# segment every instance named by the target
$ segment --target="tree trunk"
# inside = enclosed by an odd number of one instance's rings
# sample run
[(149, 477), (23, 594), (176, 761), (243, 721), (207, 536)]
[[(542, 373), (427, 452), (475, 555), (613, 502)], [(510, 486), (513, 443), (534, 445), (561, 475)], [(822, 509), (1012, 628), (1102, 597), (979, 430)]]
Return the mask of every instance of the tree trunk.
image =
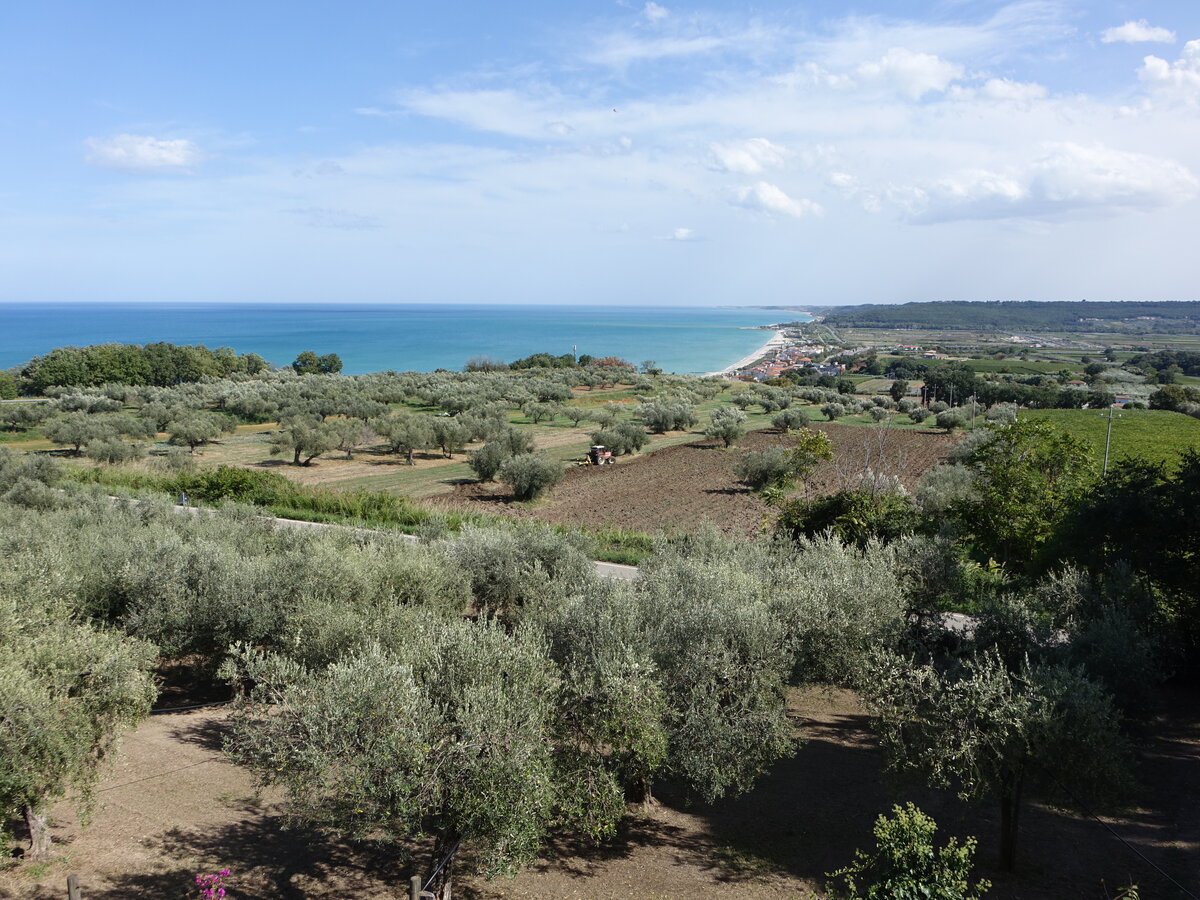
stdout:
[(415, 465), (414, 459), (414, 455), (415, 449), (410, 447), (407, 451), (407, 465), (411, 466)]
[(455, 834), (439, 839), (435, 844), (431, 866), (436, 867), (445, 859), (444, 864), (430, 885), (437, 900), (452, 900), (453, 867), (457, 853), (459, 839)]
[(628, 802), (637, 804), (645, 810), (657, 804), (652, 792), (653, 785), (651, 778), (644, 776), (638, 776), (626, 788), (626, 798)]
[(299, 447), (294, 449), (294, 454), (293, 465), (301, 466), (301, 451)]
[(49, 858), (51, 851), (51, 835), (47, 819), (47, 813), (45, 808), (26, 804), (24, 808), (24, 817), (29, 833), (29, 848), (25, 858), (32, 860), (43, 860)]
[(1016, 776), (1005, 776), (1001, 789), (1001, 839), (1000, 862), (1002, 870), (1010, 872), (1015, 870), (1020, 805), (1021, 785), (1020, 778)]

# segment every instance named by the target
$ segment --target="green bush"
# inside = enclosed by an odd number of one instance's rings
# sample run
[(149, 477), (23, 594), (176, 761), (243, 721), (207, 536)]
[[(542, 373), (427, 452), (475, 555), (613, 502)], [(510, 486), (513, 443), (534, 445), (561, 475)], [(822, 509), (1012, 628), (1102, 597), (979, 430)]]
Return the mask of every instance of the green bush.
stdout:
[(789, 451), (783, 447), (772, 447), (764, 450), (747, 452), (735, 463), (734, 474), (754, 491), (760, 491), (772, 484), (785, 481), (791, 475), (792, 467)]
[(807, 427), (809, 423), (809, 418), (803, 410), (795, 408), (788, 408), (775, 415), (771, 420), (772, 426), (784, 433)]
[(953, 837), (941, 848), (935, 847), (936, 822), (910, 802), (902, 806), (894, 806), (892, 817), (881, 815), (874, 826), (876, 845), (874, 852), (856, 851), (854, 862), (828, 876), (844, 882), (845, 892), (833, 892), (831, 896), (845, 900), (978, 900), (991, 886), (987, 879), (971, 884), (970, 875), (976, 843), (975, 837), (968, 837), (961, 846)]
[(498, 479), (511, 487), (515, 498), (523, 501), (533, 499), (557, 483), (562, 477), (564, 468), (562, 463), (540, 454), (521, 454), (509, 458), (502, 463), (497, 474)]
[(648, 442), (648, 435), (643, 428), (631, 422), (622, 422), (611, 427), (602, 429), (591, 434), (592, 443), (605, 446), (616, 455), (624, 455), (633, 453), (641, 449)]

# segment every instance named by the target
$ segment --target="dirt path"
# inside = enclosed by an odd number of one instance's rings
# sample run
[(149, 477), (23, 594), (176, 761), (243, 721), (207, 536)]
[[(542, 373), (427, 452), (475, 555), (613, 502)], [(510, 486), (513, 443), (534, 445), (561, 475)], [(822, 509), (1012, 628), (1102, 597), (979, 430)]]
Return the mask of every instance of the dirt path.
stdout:
[[(1016, 878), (994, 872), (996, 814), (990, 806), (965, 806), (949, 794), (891, 783), (881, 771), (879, 752), (852, 695), (845, 691), (807, 690), (792, 692), (792, 714), (805, 741), (795, 756), (776, 765), (751, 794), (714, 806), (691, 803), (664, 785), (659, 806), (630, 816), (616, 839), (599, 849), (561, 838), (516, 879), (487, 882), (466, 877), (459, 895), (472, 900), (558, 900), (562, 898), (797, 898), (821, 885), (825, 873), (849, 861), (855, 848), (869, 845), (872, 820), (894, 802), (913, 799), (938, 820), (942, 834), (977, 834), (979, 873), (996, 882), (988, 900), (1093, 900), (1111, 896), (1132, 877), (1148, 900), (1180, 897), (1094, 821), (1037, 807), (1026, 809), (1021, 837), (1022, 869)], [(242, 900), (332, 900), (336, 898), (401, 898), (411, 867), (395, 855), (332, 842), (303, 829), (287, 830), (275, 797), (254, 798), (247, 774), (219, 758), (223, 709), (211, 709), (152, 717), (127, 739), (116, 766), (102, 784), (95, 820), (84, 830), (64, 803), (54, 813), (58, 858), (52, 865), (0, 871), (0, 899), (62, 900), (67, 873), (78, 873), (86, 900), (192, 897), (194, 874), (230, 866), (230, 897)], [(1146, 805), (1110, 822), (1120, 834), (1194, 890), (1200, 879), (1200, 695), (1170, 688), (1141, 760)]]

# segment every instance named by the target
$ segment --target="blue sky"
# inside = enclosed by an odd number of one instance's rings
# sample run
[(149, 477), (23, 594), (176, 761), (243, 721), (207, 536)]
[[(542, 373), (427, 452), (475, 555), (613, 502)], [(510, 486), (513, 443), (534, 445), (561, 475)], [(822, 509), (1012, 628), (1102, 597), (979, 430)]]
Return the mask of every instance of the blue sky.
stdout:
[(668, 2), (498, 3), (93, 3), (46, 1), (6, 6), (0, 23), (0, 300), (265, 301), (440, 301), (565, 303), (797, 305), (944, 299), (1198, 298), (1195, 245), (1200, 219), (1200, 3), (1091, 0), (685, 4)]

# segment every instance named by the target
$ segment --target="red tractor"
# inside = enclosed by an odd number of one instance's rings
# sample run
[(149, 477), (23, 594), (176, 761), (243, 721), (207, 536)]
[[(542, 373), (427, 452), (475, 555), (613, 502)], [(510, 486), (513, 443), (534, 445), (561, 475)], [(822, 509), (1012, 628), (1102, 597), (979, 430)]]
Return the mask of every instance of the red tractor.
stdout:
[(599, 466), (612, 464), (616, 461), (612, 452), (602, 445), (593, 445), (589, 451), (587, 459), (589, 465)]

